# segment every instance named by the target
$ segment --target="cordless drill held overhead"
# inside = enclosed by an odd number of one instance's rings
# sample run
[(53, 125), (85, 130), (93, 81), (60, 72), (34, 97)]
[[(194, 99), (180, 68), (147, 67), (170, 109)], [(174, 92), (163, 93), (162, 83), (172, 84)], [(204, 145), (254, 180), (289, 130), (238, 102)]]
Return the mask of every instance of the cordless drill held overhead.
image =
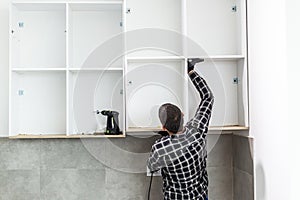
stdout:
[(102, 115), (107, 116), (107, 124), (105, 134), (114, 135), (118, 134), (122, 134), (119, 127), (119, 122), (118, 118), (119, 114), (117, 111), (104, 110), (100, 112)]

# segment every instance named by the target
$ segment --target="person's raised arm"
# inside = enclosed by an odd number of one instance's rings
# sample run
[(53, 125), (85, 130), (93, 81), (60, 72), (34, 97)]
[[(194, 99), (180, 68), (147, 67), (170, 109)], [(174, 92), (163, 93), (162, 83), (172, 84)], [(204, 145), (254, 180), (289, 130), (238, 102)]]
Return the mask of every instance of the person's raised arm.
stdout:
[(188, 122), (186, 126), (191, 126), (201, 131), (202, 132), (206, 132), (208, 128), (208, 125), (210, 120), (214, 98), (213, 94), (205, 80), (195, 71), (194, 72), (194, 67), (196, 63), (202, 62), (205, 60), (198, 58), (194, 58), (192, 59), (188, 59), (188, 73), (191, 80), (193, 84), (199, 93), (201, 99), (200, 104), (193, 118)]

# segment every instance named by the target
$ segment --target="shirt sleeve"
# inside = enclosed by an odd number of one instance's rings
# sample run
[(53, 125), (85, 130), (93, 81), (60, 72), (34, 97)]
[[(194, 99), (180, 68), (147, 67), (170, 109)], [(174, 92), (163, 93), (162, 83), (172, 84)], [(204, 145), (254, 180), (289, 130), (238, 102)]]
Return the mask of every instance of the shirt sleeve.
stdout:
[(150, 172), (154, 172), (159, 170), (161, 169), (160, 158), (160, 157), (157, 151), (155, 150), (155, 146), (152, 146), (152, 147), (149, 158), (148, 158), (147, 162), (147, 166), (150, 171)]
[(201, 132), (201, 133), (206, 132), (207, 132), (210, 119), (212, 110), (212, 107), (214, 102), (214, 98), (213, 94), (205, 80), (201, 77), (199, 75), (196, 71), (192, 71), (189, 75), (192, 82), (199, 93), (200, 95), (201, 100), (196, 112), (193, 118), (188, 122), (186, 126), (191, 126), (195, 128)]

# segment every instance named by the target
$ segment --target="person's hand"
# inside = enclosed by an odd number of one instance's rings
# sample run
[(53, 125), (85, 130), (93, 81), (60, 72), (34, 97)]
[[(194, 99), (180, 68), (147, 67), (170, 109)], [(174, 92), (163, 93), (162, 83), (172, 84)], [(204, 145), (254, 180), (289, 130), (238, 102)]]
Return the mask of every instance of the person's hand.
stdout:
[(204, 59), (200, 58), (188, 58), (187, 61), (188, 66), (187, 69), (188, 74), (189, 73), (193, 70), (194, 70), (194, 68), (195, 64), (200, 62), (204, 62)]

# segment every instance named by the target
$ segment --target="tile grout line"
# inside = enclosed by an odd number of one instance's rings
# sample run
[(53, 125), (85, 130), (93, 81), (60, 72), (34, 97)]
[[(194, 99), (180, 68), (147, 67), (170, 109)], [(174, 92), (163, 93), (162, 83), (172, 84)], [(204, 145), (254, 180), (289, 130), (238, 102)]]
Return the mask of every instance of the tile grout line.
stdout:
[(232, 199), (235, 200), (234, 189), (235, 184), (233, 183), (235, 183), (234, 178), (235, 177), (234, 172), (234, 160), (233, 162), (234, 158), (234, 139), (235, 135), (232, 135), (231, 138), (231, 160), (232, 176), (232, 184), (231, 182), (232, 186), (232, 190), (231, 188), (232, 192)]
[[(235, 200), (234, 184), (235, 183), (234, 179), (235, 175), (234, 171), (235, 173), (235, 171), (246, 175), (252, 177), (252, 181), (254, 176), (254, 172), (253, 170), (255, 169), (252, 169), (252, 174), (245, 170), (240, 168), (239, 166), (234, 166), (234, 164), (232, 165), (233, 169), (233, 189), (232, 187), (233, 191), (233, 200)], [(238, 137), (238, 139), (245, 139), (245, 138), (246, 137), (242, 137), (239, 135), (234, 135), (231, 137)], [(234, 155), (234, 148), (232, 148), (232, 155)], [(234, 147), (234, 142), (232, 142), (232, 147)], [(248, 139), (246, 138), (248, 141), (252, 138), (248, 138)], [(253, 186), (253, 181), (251, 186), (252, 188)], [(234, 160), (234, 157), (233, 158)]]
[(240, 171), (250, 176), (252, 176), (254, 175), (245, 170), (241, 169), (237, 167), (234, 167), (232, 168)]
[(41, 146), (42, 141), (40, 138), (39, 143), (39, 182), (40, 180), (39, 189), (39, 199), (41, 200), (41, 148), (42, 144)]

